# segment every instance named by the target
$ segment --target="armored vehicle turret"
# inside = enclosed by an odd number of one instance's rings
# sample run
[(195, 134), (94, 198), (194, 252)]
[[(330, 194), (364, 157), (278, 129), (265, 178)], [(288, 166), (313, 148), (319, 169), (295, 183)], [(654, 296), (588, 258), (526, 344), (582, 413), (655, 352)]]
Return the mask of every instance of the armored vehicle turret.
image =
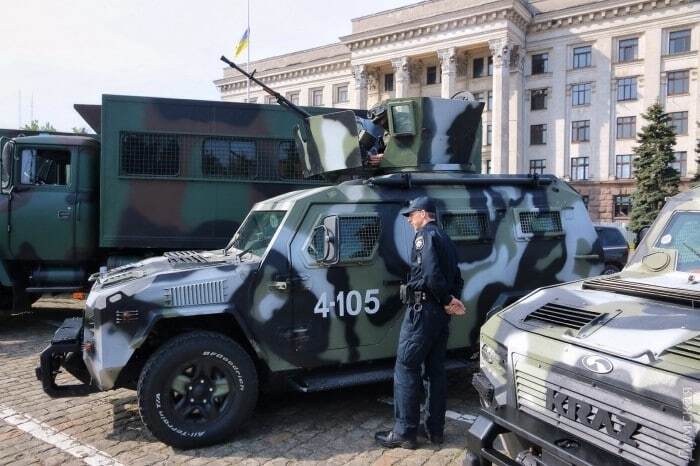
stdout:
[[(137, 388), (142, 420), (159, 440), (184, 449), (223, 441), (249, 416), (255, 406), (259, 386), (284, 380), (300, 391), (312, 391), (390, 379), (403, 310), (398, 288), (407, 275), (414, 233), (399, 211), (411, 198), (427, 194), (438, 204), (438, 220), (456, 243), (465, 286), (461, 294), (468, 315), (453, 319), (449, 344), (451, 367), (464, 366), (464, 356), (477, 344), (478, 328), (489, 311), (507, 305), (537, 287), (599, 274), (602, 270), (601, 248), (580, 196), (567, 184), (551, 176), (484, 176), (472, 173), (478, 165), (481, 104), (458, 100), (417, 98), (388, 100), (365, 121), (346, 111), (305, 117), (296, 132), (306, 174), (333, 173), (353, 178), (336, 185), (296, 191), (257, 202), (224, 250), (173, 252), (96, 275), (82, 320), (67, 321), (42, 356), (38, 375), (49, 395), (77, 394), (80, 389), (55, 385), (56, 372), (63, 367), (92, 389)], [(383, 154), (377, 166), (368, 163), (369, 155)]]
[[(700, 314), (700, 189), (696, 188), (669, 200), (621, 273), (592, 278), (538, 290), (493, 316), (481, 329), (481, 371), (473, 378), (484, 408), (469, 432), (467, 464), (480, 464), (480, 458), (491, 461), (497, 457), (501, 464), (538, 464), (628, 464), (673, 465), (698, 464), (697, 444), (700, 421)], [(499, 434), (503, 436), (510, 458), (505, 458), (493, 442)]]

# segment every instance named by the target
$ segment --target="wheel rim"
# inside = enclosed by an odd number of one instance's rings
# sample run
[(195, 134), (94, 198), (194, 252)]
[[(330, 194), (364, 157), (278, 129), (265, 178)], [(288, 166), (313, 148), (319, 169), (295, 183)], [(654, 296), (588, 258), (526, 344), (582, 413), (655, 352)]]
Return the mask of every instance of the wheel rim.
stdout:
[(198, 358), (181, 365), (167, 385), (169, 393), (168, 401), (172, 412), (180, 422), (196, 424), (201, 424), (214, 422), (225, 416), (233, 403), (236, 395), (234, 377), (224, 363), (210, 358)]

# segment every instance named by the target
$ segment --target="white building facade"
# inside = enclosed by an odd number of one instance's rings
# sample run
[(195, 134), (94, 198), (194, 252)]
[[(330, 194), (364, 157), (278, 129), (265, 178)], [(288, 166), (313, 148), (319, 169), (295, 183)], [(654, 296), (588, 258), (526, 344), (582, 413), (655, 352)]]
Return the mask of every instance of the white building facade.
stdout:
[[(700, 82), (697, 75), (700, 67), (700, 2), (685, 0), (616, 0), (609, 1), (571, 0), (497, 0), (486, 3), (472, 0), (431, 0), (351, 20), (352, 32), (337, 43), (250, 63), (259, 78), (297, 104), (366, 109), (388, 97), (417, 96), (440, 96), (448, 98), (465, 89), (487, 104), (483, 117), (483, 171), (493, 173), (551, 173), (571, 181), (587, 201), (592, 218), (603, 221), (625, 221), (629, 211), (629, 195), (634, 187), (632, 177), (632, 148), (636, 145), (635, 136), (645, 123), (641, 115), (651, 103), (660, 102), (671, 117), (677, 133), (676, 156), (684, 184), (697, 172), (695, 145), (700, 136)], [(233, 70), (225, 68), (223, 78), (215, 81), (223, 100), (244, 102), (247, 95), (245, 78)], [(250, 87), (250, 102), (273, 103), (268, 96), (257, 86)]]

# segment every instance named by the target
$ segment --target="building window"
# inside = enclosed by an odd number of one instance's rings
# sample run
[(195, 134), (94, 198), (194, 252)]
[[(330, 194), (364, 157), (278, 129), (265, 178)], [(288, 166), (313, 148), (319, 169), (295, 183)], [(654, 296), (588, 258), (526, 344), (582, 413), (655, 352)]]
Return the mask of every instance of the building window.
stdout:
[(437, 82), (437, 67), (435, 66), (428, 66), (426, 69), (426, 85), (430, 85), (438, 83)]
[(534, 89), (530, 91), (531, 110), (543, 110), (547, 108), (546, 101), (547, 93), (547, 89)]
[(287, 93), (286, 97), (291, 103), (295, 105), (299, 105), (299, 98), (300, 92), (297, 91), (293, 92)]
[(487, 94), (487, 110), (490, 111), (492, 110), (493, 106), (493, 93), (492, 91), (488, 91)]
[(631, 116), (627, 117), (617, 117), (617, 139), (630, 139), (635, 138), (636, 132), (636, 116)]
[(487, 61), (487, 74), (488, 76), (492, 76), (493, 74), (493, 56), (488, 56)]
[(485, 160), (485, 174), (491, 174), (492, 172), (492, 164), (490, 159), (486, 159), (488, 160)]
[(591, 94), (592, 88), (590, 83), (585, 83), (581, 84), (576, 84), (572, 85), (572, 105), (575, 106), (589, 105), (591, 101)]
[(636, 60), (638, 57), (638, 38), (631, 38), (627, 39), (623, 39), (618, 42), (618, 62), (627, 62)]
[(394, 90), (394, 74), (392, 73), (388, 73), (384, 75), (384, 91), (386, 92), (390, 92)]
[(571, 179), (580, 181), (581, 180), (588, 180), (589, 157), (572, 157), (571, 160)]
[(546, 124), (541, 124), (537, 125), (530, 125), (530, 145), (542, 145), (546, 144), (547, 126)]
[(670, 164), (670, 166), (679, 172), (680, 176), (687, 176), (687, 152), (683, 151), (678, 152), (674, 152), (675, 161)]
[(529, 174), (532, 175), (538, 174), (539, 175), (543, 174), (546, 167), (546, 159), (537, 159), (529, 161)]
[(684, 29), (686, 30), (672, 31), (669, 34), (669, 39), (668, 54), (674, 54), (681, 53), (690, 51), (691, 39), (691, 33), (690, 29)]
[(687, 94), (689, 91), (689, 73), (688, 69), (683, 71), (679, 71), (669, 72), (667, 74), (668, 83), (667, 81), (667, 95), (674, 95)]
[(628, 101), (637, 99), (637, 81), (636, 77), (630, 77), (626, 78), (621, 78), (617, 80), (617, 101)]
[(534, 75), (548, 73), (548, 53), (541, 53), (532, 55), (532, 60), (531, 64), (532, 68), (532, 74)]
[(335, 102), (338, 103), (343, 103), (348, 102), (348, 86), (346, 85), (340, 85), (335, 88)]
[(486, 145), (489, 146), (492, 144), (492, 126), (491, 124), (487, 124), (486, 127)]
[(687, 110), (682, 112), (674, 112), (668, 113), (669, 119), (669, 127), (674, 131), (676, 135), (686, 135), (688, 132), (688, 114)]
[(628, 179), (632, 178), (633, 172), (633, 166), (632, 161), (634, 156), (630, 154), (624, 155), (616, 155), (616, 179)]
[(617, 195), (613, 197), (614, 209), (614, 217), (629, 217), (631, 206), (631, 199), (629, 195)]
[(581, 47), (575, 47), (573, 50), (573, 68), (576, 69), (590, 67), (592, 63), (592, 50), (591, 46), (583, 46)]
[(590, 196), (588, 195), (582, 195), (582, 200), (585, 208), (586, 208), (587, 211), (589, 207)]
[(323, 91), (322, 87), (317, 89), (311, 89), (310, 92), (310, 104), (313, 106), (322, 106), (323, 104)]
[(483, 77), (485, 69), (484, 68), (484, 59), (482, 56), (481, 58), (477, 58), (473, 59), (473, 76), (474, 78)]
[(590, 140), (590, 120), (582, 120), (578, 121), (572, 121), (572, 142), (586, 142)]

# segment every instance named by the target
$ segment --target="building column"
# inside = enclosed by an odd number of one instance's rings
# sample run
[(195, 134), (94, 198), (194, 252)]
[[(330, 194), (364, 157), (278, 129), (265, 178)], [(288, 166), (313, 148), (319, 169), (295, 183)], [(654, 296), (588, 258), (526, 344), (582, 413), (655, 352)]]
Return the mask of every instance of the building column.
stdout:
[(355, 82), (355, 96), (354, 94), (355, 102), (355, 109), (367, 109), (368, 101), (368, 73), (365, 65), (353, 65), (352, 72)]
[(454, 95), (456, 87), (457, 61), (456, 49), (453, 47), (439, 50), (437, 51), (441, 66), (441, 97), (448, 99)]
[[(591, 131), (591, 150), (589, 162), (589, 173), (592, 180), (599, 181), (608, 181), (614, 173), (610, 168), (615, 166), (615, 140), (610, 138), (611, 134), (611, 128), (617, 127), (612, 123), (615, 117), (616, 95), (611, 92), (617, 87), (617, 82), (611, 79), (611, 73), (601, 73), (592, 87), (593, 94), (591, 100), (592, 108), (597, 110), (592, 112), (590, 124), (590, 128), (596, 128), (596, 131)], [(597, 40), (593, 47), (598, 59), (596, 66), (605, 70), (613, 70), (613, 57), (612, 42), (609, 38)]]
[[(553, 121), (553, 149), (547, 161), (547, 171), (559, 177), (569, 176), (570, 165), (568, 161), (570, 156), (570, 135), (569, 131), (570, 123), (571, 96), (566, 81), (566, 66), (560, 65), (567, 63), (567, 44), (557, 44), (551, 50), (548, 61), (552, 76), (551, 87), (547, 96), (547, 105), (550, 110), (551, 117), (550, 121)], [(559, 66), (553, 66), (552, 63), (560, 64)], [(549, 163), (553, 164), (550, 169)]]
[(491, 160), (492, 174), (506, 174), (509, 170), (508, 164), (509, 160), (509, 109), (510, 73), (509, 69), (510, 55), (510, 45), (505, 38), (489, 40), (489, 46), (493, 59), (493, 67), (492, 90), (493, 96), (492, 113), (492, 133)]
[(409, 57), (400, 57), (402, 58), (392, 59), (391, 61), (394, 73), (394, 88), (395, 92), (394, 96), (398, 98), (408, 96), (408, 88), (410, 83), (409, 66)]
[(509, 65), (510, 79), (509, 116), (509, 143), (508, 150), (509, 156), (508, 173), (512, 174), (521, 173), (526, 173), (530, 170), (526, 165), (524, 158), (526, 153), (524, 147), (525, 127), (521, 124), (525, 121), (524, 114), (524, 80), (523, 76), (524, 72), (525, 51), (523, 46), (515, 44), (511, 48)]

